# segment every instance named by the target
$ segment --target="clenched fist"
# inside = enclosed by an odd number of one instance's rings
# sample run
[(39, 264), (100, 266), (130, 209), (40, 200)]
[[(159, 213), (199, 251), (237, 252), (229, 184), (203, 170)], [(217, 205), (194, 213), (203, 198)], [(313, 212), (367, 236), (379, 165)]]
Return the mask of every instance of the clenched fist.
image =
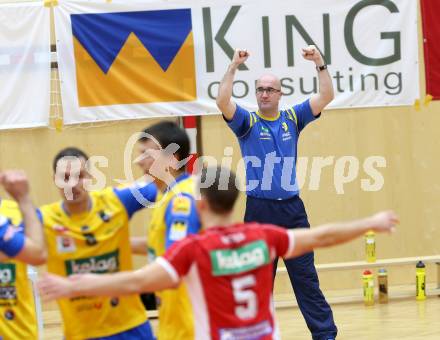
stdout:
[(239, 65), (243, 63), (247, 60), (249, 56), (249, 52), (245, 49), (236, 49), (233, 56), (232, 60), (232, 64), (238, 67)]
[(314, 61), (317, 66), (321, 66), (325, 63), (324, 62), (323, 58), (318, 48), (317, 47), (313, 45), (309, 45), (308, 47), (304, 48), (302, 48), (302, 54), (303, 58), (307, 60)]
[(27, 178), (24, 172), (19, 170), (11, 170), (0, 173), (0, 182), (6, 190), (14, 200), (19, 201), (23, 199), (28, 197), (29, 191), (29, 183)]

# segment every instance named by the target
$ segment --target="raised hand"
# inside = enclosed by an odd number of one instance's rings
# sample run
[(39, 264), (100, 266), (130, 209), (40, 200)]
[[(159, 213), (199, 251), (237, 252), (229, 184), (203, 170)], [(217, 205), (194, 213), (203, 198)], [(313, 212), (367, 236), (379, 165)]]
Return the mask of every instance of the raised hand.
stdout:
[(245, 63), (248, 58), (250, 54), (249, 53), (246, 49), (236, 49), (233, 56), (232, 60), (232, 64), (233, 64), (238, 67), (239, 65)]
[(8, 170), (0, 174), (0, 182), (12, 198), (18, 202), (25, 198), (28, 198), (29, 190), (29, 183), (27, 178), (24, 172), (20, 170)]
[(314, 45), (309, 45), (308, 47), (304, 48), (302, 48), (302, 54), (303, 58), (307, 60), (314, 61), (317, 66), (321, 66), (325, 63), (324, 62), (323, 58), (318, 48)]

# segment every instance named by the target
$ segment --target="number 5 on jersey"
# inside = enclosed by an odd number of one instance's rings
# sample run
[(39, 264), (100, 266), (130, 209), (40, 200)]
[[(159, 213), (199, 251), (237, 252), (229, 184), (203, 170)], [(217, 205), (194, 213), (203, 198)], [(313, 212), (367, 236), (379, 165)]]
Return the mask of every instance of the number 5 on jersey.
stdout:
[(257, 314), (258, 303), (257, 302), (257, 295), (252, 289), (256, 284), (255, 275), (247, 275), (242, 277), (233, 279), (232, 283), (234, 299), (237, 305), (239, 305), (235, 307), (235, 313), (237, 317), (243, 320), (255, 318)]

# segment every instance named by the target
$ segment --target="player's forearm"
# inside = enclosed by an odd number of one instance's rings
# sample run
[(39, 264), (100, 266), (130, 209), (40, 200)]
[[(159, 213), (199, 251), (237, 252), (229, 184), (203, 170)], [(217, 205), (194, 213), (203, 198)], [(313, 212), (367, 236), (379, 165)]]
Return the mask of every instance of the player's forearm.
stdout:
[[(318, 72), (319, 86), (319, 95), (324, 105), (325, 106), (329, 104), (334, 98), (334, 90), (332, 80), (329, 72), (328, 69), (323, 70)], [(322, 65), (317, 65), (320, 66)]]
[[(316, 117), (334, 98), (334, 90), (332, 80), (328, 69), (323, 70), (318, 72), (319, 86), (319, 90), (318, 94), (313, 95), (311, 99), (311, 105), (313, 113)], [(315, 61), (316, 66), (320, 66), (324, 65), (324, 61), (322, 58), (316, 62)]]
[(373, 222), (371, 218), (367, 218), (348, 222), (334, 223), (325, 225), (312, 229), (315, 234), (315, 238), (316, 242), (315, 247), (326, 247), (343, 243), (347, 242), (356, 238), (364, 234), (368, 231), (374, 227)]
[(36, 260), (40, 259), (44, 260), (46, 255), (44, 238), (42, 226), (40, 221), (36, 213), (36, 210), (30, 198), (26, 194), (26, 196), (19, 200), (18, 203), (20, 210), (22, 214), (23, 220), (25, 227), (25, 234), (31, 243), (34, 250), (34, 256)]
[(220, 83), (219, 88), (218, 95), (216, 99), (217, 105), (222, 112), (225, 111), (231, 100), (232, 96), (232, 91), (233, 83), (235, 75), (238, 65), (230, 64), (225, 74)]
[(175, 287), (177, 283), (173, 281), (172, 277), (168, 273), (162, 266), (155, 262), (135, 271), (120, 272), (112, 274), (100, 275), (93, 274), (81, 275), (71, 279), (72, 283), (72, 291), (70, 296), (118, 296), (152, 292)]
[(72, 280), (71, 297), (82, 296), (118, 296), (129, 295), (139, 293), (139, 285), (133, 272), (118, 272), (120, 273), (102, 275), (96, 274), (89, 274), (80, 276)]

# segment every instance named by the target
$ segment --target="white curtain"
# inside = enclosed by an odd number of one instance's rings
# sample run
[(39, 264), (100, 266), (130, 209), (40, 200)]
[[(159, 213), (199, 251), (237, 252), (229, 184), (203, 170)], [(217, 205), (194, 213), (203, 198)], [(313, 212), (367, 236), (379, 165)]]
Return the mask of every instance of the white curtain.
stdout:
[(50, 9), (44, 7), (42, 2), (34, 3), (0, 4), (0, 129), (39, 127), (48, 125), (50, 105)]

